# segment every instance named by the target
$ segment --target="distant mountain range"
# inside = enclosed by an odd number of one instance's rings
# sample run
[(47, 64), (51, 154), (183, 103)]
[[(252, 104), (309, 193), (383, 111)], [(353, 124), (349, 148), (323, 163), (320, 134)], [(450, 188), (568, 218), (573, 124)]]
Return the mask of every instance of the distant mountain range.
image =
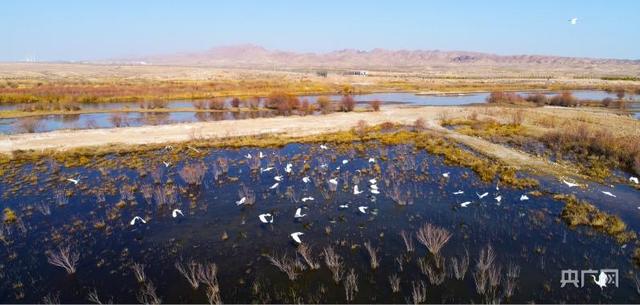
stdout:
[(524, 65), (543, 66), (609, 66), (632, 65), (636, 68), (640, 65), (640, 60), (608, 59), (568, 57), (536, 55), (498, 55), (486, 53), (461, 51), (419, 50), (397, 50), (375, 49), (368, 51), (349, 49), (335, 51), (324, 53), (301, 53), (266, 49), (260, 46), (252, 45), (237, 45), (213, 48), (209, 50), (200, 52), (169, 54), (126, 59), (108, 61), (112, 63), (201, 66), (251, 68), (319, 68), (317, 67), (356, 69), (414, 68), (440, 66), (520, 66)]

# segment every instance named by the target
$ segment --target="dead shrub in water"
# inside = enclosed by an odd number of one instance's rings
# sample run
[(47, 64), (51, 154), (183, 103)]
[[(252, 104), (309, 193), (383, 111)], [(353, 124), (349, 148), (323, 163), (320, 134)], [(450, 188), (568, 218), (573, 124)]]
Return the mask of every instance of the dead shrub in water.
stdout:
[(453, 257), (451, 260), (452, 272), (453, 276), (457, 279), (460, 280), (464, 279), (466, 273), (469, 265), (469, 256), (465, 249), (465, 254), (462, 258), (458, 259), (457, 257)]
[(310, 115), (314, 113), (314, 109), (312, 103), (311, 105), (307, 99), (304, 99), (302, 102), (299, 110), (300, 114), (305, 115)]
[(146, 276), (144, 270), (144, 264), (134, 263), (131, 267), (136, 278), (139, 284), (140, 283), (144, 283), (146, 280)]
[(398, 275), (397, 274), (393, 274), (388, 277), (391, 288), (393, 293), (396, 293), (400, 292), (400, 279)]
[(514, 264), (515, 263), (510, 263), (507, 268), (507, 272), (503, 286), (504, 286), (504, 293), (506, 298), (508, 299), (512, 297), (515, 291), (516, 286), (516, 282), (519, 277), (520, 273), (520, 268), (519, 266)]
[(486, 102), (492, 104), (520, 104), (525, 101), (521, 96), (515, 93), (507, 92), (495, 91), (490, 93), (490, 95), (486, 98)]
[(363, 138), (367, 135), (368, 131), (368, 127), (369, 129), (367, 122), (363, 120), (359, 120), (354, 128), (355, 133), (361, 138)]
[(355, 108), (356, 103), (354, 98), (350, 95), (344, 95), (341, 100), (340, 103), (340, 110), (343, 112), (350, 112), (354, 110)]
[(423, 303), (426, 301), (426, 283), (423, 281), (414, 282), (416, 281), (412, 282), (412, 300), (414, 304), (418, 304)]
[(288, 278), (292, 281), (296, 279), (298, 275), (296, 266), (296, 262), (292, 259), (288, 258), (289, 257), (285, 254), (281, 257), (267, 255), (267, 257), (273, 265), (277, 267), (281, 271), (287, 274)]
[(549, 100), (549, 104), (555, 106), (572, 107), (576, 107), (577, 105), (577, 99), (573, 96), (571, 92), (567, 91), (566, 91), (554, 96)]
[(364, 246), (368, 253), (370, 258), (370, 263), (371, 269), (377, 269), (379, 265), (380, 260), (377, 255), (377, 253), (378, 249), (372, 247), (370, 241), (365, 241)]
[(300, 245), (299, 245), (297, 250), (298, 252), (303, 258), (309, 267), (309, 268), (313, 270), (318, 269), (320, 268), (320, 264), (312, 258), (311, 248), (305, 245), (306, 244), (302, 244)]
[(432, 225), (426, 222), (416, 233), (417, 238), (420, 243), (426, 247), (434, 256), (438, 256), (441, 249), (448, 241), (452, 235), (448, 230)]
[(223, 110), (226, 108), (226, 104), (224, 100), (219, 98), (214, 98), (208, 102), (208, 108), (211, 110)]
[(242, 183), (238, 191), (239, 198), (245, 198), (244, 206), (245, 205), (252, 205), (256, 202), (256, 197), (255, 192)]
[(370, 105), (373, 111), (377, 112), (380, 111), (381, 102), (378, 100), (374, 100), (370, 102)]
[(184, 166), (179, 172), (180, 177), (187, 183), (190, 185), (201, 185), (204, 175), (206, 171), (206, 167), (201, 163), (191, 163), (193, 164), (188, 164)]
[(218, 269), (216, 263), (211, 263), (207, 264), (198, 266), (197, 278), (200, 283), (206, 285), (206, 292), (208, 300), (210, 304), (221, 304), (222, 302), (220, 294), (220, 289), (217, 274)]
[(414, 252), (415, 248), (413, 240), (412, 234), (402, 230), (400, 233), (401, 236), (404, 242), (406, 249), (407, 252)]
[(319, 108), (323, 114), (327, 114), (332, 112), (333, 110), (331, 100), (326, 96), (320, 96), (317, 100), (316, 104), (317, 103)]
[(191, 261), (186, 267), (182, 262), (176, 261), (174, 265), (177, 270), (185, 277), (192, 287), (194, 289), (198, 289), (200, 281), (198, 277), (200, 270), (200, 265), (195, 262), (196, 261)]
[(357, 277), (358, 279), (357, 274), (356, 274), (354, 269), (352, 268), (349, 273), (346, 277), (344, 283), (345, 293), (346, 297), (346, 301), (349, 302), (353, 301), (355, 296), (355, 293), (358, 292)]
[(344, 272), (343, 268), (344, 266), (341, 258), (330, 245), (323, 250), (324, 258), (326, 264), (328, 268), (332, 273), (333, 279), (336, 284), (338, 284), (342, 278)]
[(33, 133), (37, 132), (42, 129), (43, 124), (41, 120), (35, 117), (26, 117), (24, 118), (18, 119), (15, 124), (17, 130), (24, 133)]
[(237, 108), (239, 108), (242, 102), (239, 98), (235, 97), (231, 100), (231, 103), (232, 107)]
[(141, 286), (140, 291), (137, 296), (137, 300), (141, 303), (144, 304), (157, 305), (161, 304), (162, 300), (157, 296), (156, 289), (152, 282), (151, 281), (147, 281)]
[(267, 108), (276, 110), (278, 114), (283, 115), (288, 115), (292, 114), (293, 110), (297, 110), (300, 106), (300, 102), (298, 98), (290, 94), (278, 91), (273, 91), (267, 99), (265, 106)]
[(63, 268), (69, 274), (74, 274), (76, 271), (76, 266), (79, 259), (79, 253), (72, 251), (69, 246), (62, 246), (64, 247), (59, 247), (57, 251), (48, 251), (47, 256), (48, 262), (53, 265)]
[(191, 102), (193, 103), (192, 104), (195, 109), (201, 110), (208, 109), (209, 107), (209, 102), (206, 100), (195, 100)]

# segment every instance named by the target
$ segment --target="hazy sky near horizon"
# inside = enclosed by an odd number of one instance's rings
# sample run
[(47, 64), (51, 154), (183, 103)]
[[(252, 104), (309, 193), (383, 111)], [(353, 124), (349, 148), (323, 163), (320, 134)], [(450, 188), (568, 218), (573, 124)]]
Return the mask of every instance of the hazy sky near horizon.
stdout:
[[(533, 54), (590, 57), (640, 59), (640, 1), (631, 0), (609, 1), (570, 0), (564, 1), (541, 0), (519, 1), (426, 0), (404, 1), (327, 0), (321, 1), (269, 1), (249, 0), (227, 1), (124, 1), (120, 0), (100, 1), (61, 0), (57, 1), (10, 0), (0, 3), (0, 30), (2, 37), (0, 48), (0, 61), (17, 61), (32, 58), (43, 61), (104, 59), (203, 50), (217, 46), (250, 43), (273, 49), (312, 52), (323, 52), (348, 48), (367, 50), (375, 48), (398, 49), (429, 49), (477, 51), (501, 54)], [(577, 25), (571, 25), (568, 20), (573, 17), (579, 18)]]

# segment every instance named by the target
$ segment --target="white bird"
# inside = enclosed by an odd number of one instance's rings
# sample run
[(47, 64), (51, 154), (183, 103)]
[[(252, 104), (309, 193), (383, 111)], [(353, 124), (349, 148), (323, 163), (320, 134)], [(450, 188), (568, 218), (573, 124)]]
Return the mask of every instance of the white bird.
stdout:
[(345, 209), (349, 208), (349, 205), (347, 204), (342, 204), (344, 205), (339, 205), (340, 210), (341, 209)]
[(488, 195), (490, 193), (486, 192), (482, 194), (478, 194), (476, 191), (476, 195), (477, 195), (479, 199), (481, 199)]
[(579, 18), (575, 17), (568, 20), (569, 21), (571, 25), (576, 25), (578, 20), (578, 19)]
[(373, 194), (380, 194), (379, 190), (375, 189), (371, 189), (370, 192)]
[(291, 173), (292, 169), (292, 165), (293, 164), (289, 163), (286, 165), (285, 172), (290, 173)]
[(305, 183), (309, 183), (310, 182), (310, 178), (307, 176), (305, 177), (303, 177), (302, 181)]
[(295, 213), (294, 218), (301, 218), (305, 216), (306, 216), (306, 214), (302, 214), (302, 208), (297, 208), (296, 212)]
[(374, 178), (369, 180), (370, 184), (377, 184), (377, 180)]
[(529, 199), (529, 197), (528, 196), (523, 194), (522, 196), (521, 194), (520, 201), (530, 200)]
[(314, 197), (305, 197), (301, 199), (302, 202), (311, 201), (315, 200), (314, 199)]
[(372, 184), (371, 186), (370, 184), (370, 188), (376, 190), (378, 190), (378, 186), (376, 184)]
[(281, 176), (275, 176), (274, 179), (275, 180), (279, 182), (282, 181), (283, 176), (279, 175)]
[(80, 178), (76, 179), (69, 178), (65, 180), (72, 182), (73, 183), (75, 184), (73, 185), (77, 185), (79, 183), (79, 179)]
[(142, 218), (138, 216), (136, 216), (130, 221), (130, 225), (135, 225), (136, 223), (136, 221), (140, 221), (144, 224), (146, 224), (146, 221)]
[(370, 163), (375, 163), (375, 159), (373, 158), (369, 158), (368, 161)]
[(336, 185), (338, 184), (337, 178), (333, 178), (329, 180), (329, 183)]
[(259, 151), (259, 158), (264, 158), (264, 153), (263, 155), (262, 151)]
[(251, 159), (252, 157), (253, 156), (249, 153), (246, 155), (244, 156), (248, 159)]
[(597, 285), (602, 289), (607, 286), (608, 276), (602, 271), (600, 271), (597, 281), (595, 275), (591, 275), (596, 285)]
[(617, 196), (608, 191), (602, 191), (602, 193), (611, 197), (615, 197), (614, 198)]
[(279, 183), (277, 182), (271, 186), (270, 189), (274, 189), (278, 187)]
[(358, 209), (361, 213), (366, 214), (366, 212), (368, 208), (367, 206), (359, 206)]
[(364, 191), (360, 191), (358, 188), (358, 185), (355, 185), (353, 189), (353, 194), (356, 195), (360, 194)]
[[(269, 213), (259, 214), (259, 218), (262, 223), (273, 223), (274, 217)], [(268, 219), (269, 218), (271, 219)]]
[(442, 174), (443, 177), (448, 178), (450, 173), (448, 172)]
[(235, 202), (237, 206), (238, 205), (241, 205), (245, 203), (246, 199), (246, 197), (242, 197), (241, 199)]
[(291, 234), (290, 235), (295, 242), (299, 244), (303, 243), (302, 242), (302, 240), (300, 238), (301, 235), (304, 235), (304, 233), (300, 232), (295, 232)]
[(462, 207), (467, 207), (471, 202), (472, 201), (467, 201), (462, 203), (459, 205)]
[(341, 167), (339, 166), (335, 168), (337, 169), (335, 170), (340, 170)]
[(321, 143), (320, 148), (324, 150), (328, 149), (328, 147), (326, 145), (322, 144)]
[(174, 209), (172, 212), (172, 217), (175, 218), (179, 215), (178, 214), (184, 217), (184, 216), (183, 212), (179, 209)]
[(328, 166), (328, 164), (324, 163), (319, 166), (322, 168), (327, 168)]
[(636, 177), (631, 177), (629, 178), (630, 182), (634, 182), (635, 184), (639, 184), (640, 182), (638, 178)]
[(562, 181), (568, 186), (571, 187), (579, 186), (580, 184), (570, 182), (563, 179)]
[(172, 164), (170, 162), (162, 161), (162, 163), (166, 166), (164, 167), (168, 167)]
[(345, 159), (343, 161), (342, 159), (342, 164), (347, 164), (349, 161)]
[(266, 172), (273, 170), (273, 167), (269, 167), (262, 169), (262, 168), (260, 169), (261, 173)]
[(465, 194), (464, 193), (464, 191), (460, 190), (452, 193), (455, 195)]
[(502, 198), (502, 196), (500, 195), (496, 197), (495, 196), (495, 200), (499, 203), (501, 202)]

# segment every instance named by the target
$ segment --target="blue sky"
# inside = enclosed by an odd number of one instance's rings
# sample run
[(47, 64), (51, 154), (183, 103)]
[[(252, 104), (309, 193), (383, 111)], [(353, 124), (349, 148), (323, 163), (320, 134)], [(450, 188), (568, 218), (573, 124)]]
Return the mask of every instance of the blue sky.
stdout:
[[(203, 50), (214, 46), (250, 43), (273, 49), (320, 52), (349, 48), (368, 50), (373, 48), (463, 50), (487, 52), (501, 54), (535, 54), (640, 59), (640, 1), (549, 1), (545, 0), (529, 1), (418, 1), (332, 1), (245, 1), (116, 1), (51, 1), (7, 0), (0, 3), (0, 61), (13, 61), (33, 57), (39, 60), (84, 60)], [(578, 25), (571, 26), (567, 20), (578, 16)]]

